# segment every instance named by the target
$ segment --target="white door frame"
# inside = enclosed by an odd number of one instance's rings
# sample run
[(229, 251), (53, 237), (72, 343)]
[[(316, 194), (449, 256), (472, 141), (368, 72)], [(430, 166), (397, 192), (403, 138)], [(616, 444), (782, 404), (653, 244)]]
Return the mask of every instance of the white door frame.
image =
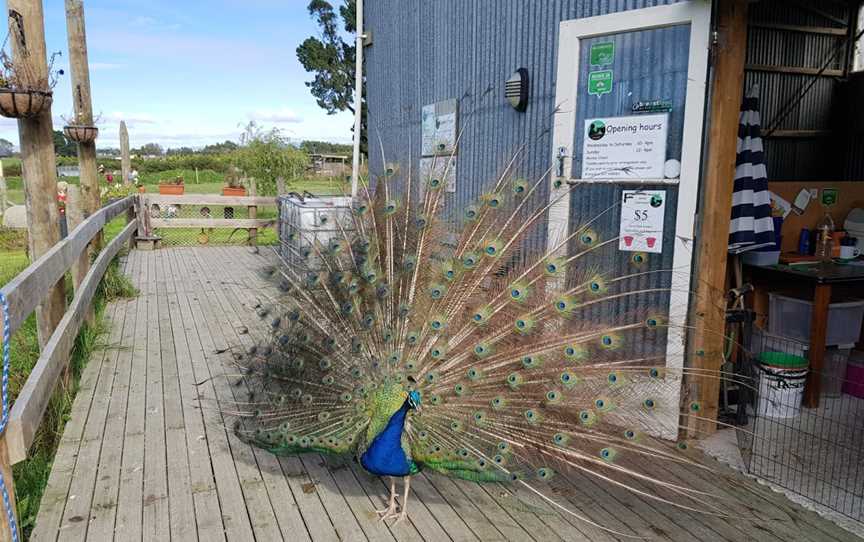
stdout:
[[(694, 230), (700, 177), (700, 165), (710, 39), (711, 0), (691, 0), (670, 5), (632, 10), (594, 17), (565, 21), (560, 23), (557, 75), (556, 108), (553, 136), (553, 159), (557, 165), (562, 157), (561, 186), (556, 190), (554, 180), (550, 189), (550, 201), (557, 201), (550, 210), (547, 245), (550, 249), (563, 241), (569, 233), (570, 198), (561, 196), (568, 191), (567, 181), (571, 180), (574, 133), (577, 111), (581, 40), (613, 34), (689, 24), (691, 28), (683, 134), (681, 167), (676, 224), (676, 235), (674, 248), (672, 288), (673, 292), (688, 292), (690, 287)], [(687, 303), (670, 303), (670, 325), (667, 347), (667, 367), (682, 368), (684, 359), (682, 352), (686, 335), (683, 330), (687, 318), (689, 299)], [(603, 180), (591, 179), (576, 182), (619, 184), (621, 179)], [(668, 184), (668, 180), (644, 180), (645, 184)]]

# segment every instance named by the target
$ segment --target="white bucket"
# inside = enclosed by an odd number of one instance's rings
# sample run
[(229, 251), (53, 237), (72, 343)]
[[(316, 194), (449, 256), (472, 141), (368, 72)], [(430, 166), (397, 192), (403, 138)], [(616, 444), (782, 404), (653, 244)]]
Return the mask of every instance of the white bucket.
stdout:
[(791, 418), (797, 416), (800, 411), (808, 369), (785, 369), (771, 366), (759, 365), (760, 374), (759, 387), (759, 397), (757, 409), (758, 416), (773, 418)]

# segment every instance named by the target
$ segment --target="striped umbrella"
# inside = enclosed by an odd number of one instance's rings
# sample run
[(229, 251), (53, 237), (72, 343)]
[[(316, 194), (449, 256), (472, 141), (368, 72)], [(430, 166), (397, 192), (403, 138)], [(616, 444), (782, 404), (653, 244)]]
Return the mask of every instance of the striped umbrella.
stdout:
[(764, 160), (763, 146), (760, 131), (760, 122), (758, 91), (758, 86), (753, 85), (742, 103), (738, 133), (737, 152), (730, 229), (728, 247), (729, 252), (736, 254), (768, 246), (774, 244), (775, 238), (767, 179), (767, 172)]

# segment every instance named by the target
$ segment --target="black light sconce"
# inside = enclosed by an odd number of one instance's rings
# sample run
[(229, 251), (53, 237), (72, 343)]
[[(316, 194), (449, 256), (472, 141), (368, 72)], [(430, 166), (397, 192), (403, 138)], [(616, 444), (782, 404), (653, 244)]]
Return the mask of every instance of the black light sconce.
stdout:
[(520, 68), (505, 82), (505, 96), (513, 108), (520, 112), (525, 112), (527, 108), (529, 95), (529, 71), (525, 68)]

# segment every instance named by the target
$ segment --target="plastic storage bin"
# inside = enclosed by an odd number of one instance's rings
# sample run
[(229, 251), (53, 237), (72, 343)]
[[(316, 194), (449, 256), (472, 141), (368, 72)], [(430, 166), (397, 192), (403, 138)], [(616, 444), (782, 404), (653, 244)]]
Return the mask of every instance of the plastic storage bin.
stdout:
[(770, 266), (779, 264), (780, 251), (767, 251), (763, 252), (757, 251), (750, 251), (742, 254), (742, 260), (745, 264), (757, 266)]
[[(812, 301), (778, 293), (769, 293), (769, 333), (809, 343), (812, 307)], [(864, 313), (864, 299), (844, 302), (833, 303), (829, 306), (826, 345), (833, 346), (856, 343), (859, 339)]]
[(843, 388), (843, 392), (856, 397), (864, 399), (864, 353), (855, 350), (852, 355), (847, 366), (846, 379)]

